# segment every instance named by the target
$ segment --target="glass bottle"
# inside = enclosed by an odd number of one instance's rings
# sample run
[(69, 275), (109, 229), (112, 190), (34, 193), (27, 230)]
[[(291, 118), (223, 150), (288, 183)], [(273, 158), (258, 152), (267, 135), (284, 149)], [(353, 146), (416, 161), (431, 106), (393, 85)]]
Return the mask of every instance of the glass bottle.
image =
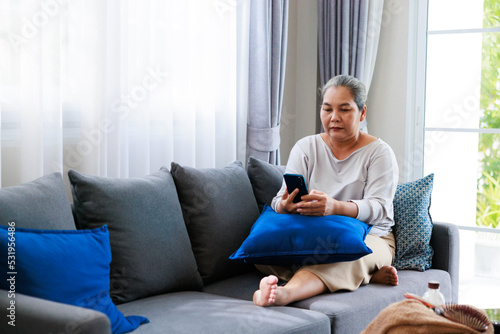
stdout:
[(422, 297), (424, 299), (435, 306), (445, 304), (445, 300), (443, 294), (439, 291), (440, 285), (441, 284), (437, 281), (432, 280), (428, 282), (428, 289), (424, 294)]

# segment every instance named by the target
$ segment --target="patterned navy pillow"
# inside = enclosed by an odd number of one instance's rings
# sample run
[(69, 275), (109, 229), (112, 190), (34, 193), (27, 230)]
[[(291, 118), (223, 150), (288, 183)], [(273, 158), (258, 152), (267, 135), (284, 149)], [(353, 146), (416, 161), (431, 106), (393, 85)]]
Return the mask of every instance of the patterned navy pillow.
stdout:
[(434, 174), (431, 174), (421, 179), (398, 185), (394, 199), (394, 217), (395, 221), (394, 232), (397, 247), (394, 265), (397, 269), (411, 269), (420, 271), (424, 271), (430, 268), (432, 263), (433, 250), (430, 245), (430, 241), (433, 227), (432, 219), (429, 213)]

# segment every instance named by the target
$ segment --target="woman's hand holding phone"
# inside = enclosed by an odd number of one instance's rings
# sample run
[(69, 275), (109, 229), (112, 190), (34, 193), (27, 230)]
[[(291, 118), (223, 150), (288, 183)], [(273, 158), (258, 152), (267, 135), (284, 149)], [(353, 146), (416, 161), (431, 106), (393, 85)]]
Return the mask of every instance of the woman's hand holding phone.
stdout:
[(297, 195), (299, 191), (300, 190), (296, 189), (290, 194), (289, 194), (287, 189), (285, 189), (285, 191), (281, 198), (281, 200), (278, 205), (277, 210), (278, 213), (292, 214), (297, 213), (297, 203), (294, 202), (294, 199)]
[(277, 209), (279, 213), (297, 213), (297, 203), (301, 202), (301, 197), (309, 193), (305, 180), (304, 176), (297, 174), (289, 174), (284, 174), (284, 179), (286, 184), (286, 188)]
[(283, 177), (285, 181), (288, 192), (290, 195), (295, 191), (293, 190), (298, 189), (298, 193), (297, 195), (293, 197), (293, 203), (297, 203), (301, 201), (302, 196), (306, 195), (309, 193), (304, 176), (299, 174), (293, 174), (285, 173)]

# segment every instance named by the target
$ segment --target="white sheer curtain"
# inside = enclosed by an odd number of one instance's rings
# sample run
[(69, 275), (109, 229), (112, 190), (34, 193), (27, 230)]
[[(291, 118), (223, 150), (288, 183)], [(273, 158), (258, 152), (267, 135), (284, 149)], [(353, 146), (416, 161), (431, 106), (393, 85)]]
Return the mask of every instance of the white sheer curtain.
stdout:
[(0, 0), (0, 53), (1, 181), (3, 187), (28, 181), (54, 171), (66, 172), (69, 168), (96, 175), (123, 177), (146, 175), (173, 161), (195, 167), (220, 167), (236, 159), (236, 1), (176, 0), (24, 0), (18, 1)]
[(364, 63), (364, 70), (360, 79), (366, 87), (367, 92), (369, 91), (375, 67), (377, 53), (380, 35), (380, 31), (383, 19), (383, 12), (384, 0), (376, 0), (371, 2), (370, 0), (368, 12), (368, 25), (366, 37), (366, 45)]

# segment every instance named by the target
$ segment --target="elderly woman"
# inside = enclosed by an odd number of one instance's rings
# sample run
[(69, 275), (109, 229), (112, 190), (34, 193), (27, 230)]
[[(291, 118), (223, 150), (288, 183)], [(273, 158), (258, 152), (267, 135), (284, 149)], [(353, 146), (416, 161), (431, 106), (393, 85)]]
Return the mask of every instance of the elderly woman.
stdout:
[[(293, 203), (299, 189), (288, 194), (285, 183), (271, 203), (273, 210), (281, 214), (322, 215), (342, 215), (355, 218), (373, 226), (364, 242), (374, 252), (355, 261), (305, 266), (298, 268), (288, 268), (276, 266), (257, 266), (259, 270), (269, 275), (261, 280), (259, 288), (254, 294), (254, 303), (261, 306), (284, 305), (329, 291), (346, 290), (355, 291), (360, 285), (372, 282), (393, 285), (398, 285), (397, 271), (391, 265), (395, 255), (395, 240), (390, 228), (394, 225), (392, 204), (398, 180), (398, 167), (392, 149), (382, 140), (360, 131), (359, 126), (366, 116), (366, 89), (359, 80), (351, 76), (340, 75), (331, 79), (322, 89), (322, 102), (320, 116), (325, 132), (303, 138), (297, 142), (291, 151), (286, 169), (286, 173), (303, 174), (310, 190), (309, 195), (302, 196), (300, 203)], [(283, 286), (277, 286), (278, 278), (288, 282)]]

